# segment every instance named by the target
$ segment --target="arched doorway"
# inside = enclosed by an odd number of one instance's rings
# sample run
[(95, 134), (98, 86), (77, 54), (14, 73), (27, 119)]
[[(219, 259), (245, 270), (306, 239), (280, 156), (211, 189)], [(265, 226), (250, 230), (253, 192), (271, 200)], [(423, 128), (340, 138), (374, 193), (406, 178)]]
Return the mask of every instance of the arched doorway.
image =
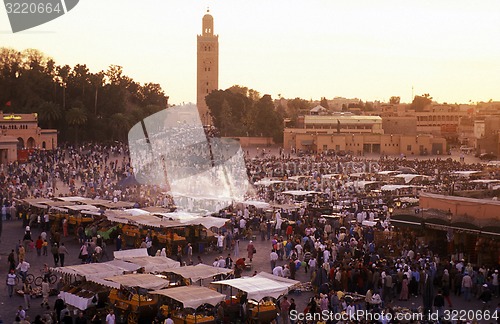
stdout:
[(27, 148), (35, 148), (35, 141), (31, 136), (29, 139), (28, 137), (27, 144)]
[(17, 148), (19, 149), (23, 149), (24, 147), (24, 142), (23, 138), (19, 137), (18, 140)]
[(46, 143), (44, 140), (42, 143), (42, 148), (45, 149), (46, 149)]

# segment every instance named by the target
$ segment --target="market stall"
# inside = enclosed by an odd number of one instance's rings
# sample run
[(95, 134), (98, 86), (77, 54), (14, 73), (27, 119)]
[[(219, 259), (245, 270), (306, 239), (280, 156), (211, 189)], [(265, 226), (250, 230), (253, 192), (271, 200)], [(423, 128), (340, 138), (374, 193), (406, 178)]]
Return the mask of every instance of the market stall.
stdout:
[(64, 282), (69, 283), (76, 281), (87, 280), (91, 280), (94, 278), (103, 278), (108, 276), (119, 275), (136, 271), (141, 268), (141, 266), (131, 263), (119, 260), (113, 260), (108, 262), (84, 264), (61, 267), (51, 268), (51, 270), (62, 275)]
[(197, 286), (184, 286), (167, 289), (164, 289), (151, 292), (149, 294), (161, 295), (166, 301), (161, 307), (163, 315), (172, 314), (172, 318), (176, 324), (185, 323), (215, 323), (215, 315), (212, 307), (206, 307), (207, 304), (213, 306), (217, 305), (224, 300), (226, 296), (208, 288)]
[(155, 295), (148, 295), (148, 290), (158, 290), (169, 286), (169, 281), (161, 277), (150, 274), (130, 274), (126, 275), (116, 276), (105, 278), (101, 284), (114, 287), (109, 294), (109, 302), (114, 307), (117, 318), (117, 322), (133, 324), (142, 323), (151, 323), (153, 318), (156, 316), (158, 300)]
[[(212, 282), (213, 285), (222, 286), (227, 286), (231, 288), (231, 298), (228, 302), (229, 304), (228, 308), (230, 312), (235, 310), (231, 305), (240, 303), (242, 298), (245, 300), (254, 300), (248, 303), (249, 314), (251, 310), (251, 319), (255, 322), (270, 322), (277, 318), (277, 308), (274, 302), (269, 298), (277, 299), (286, 294), (291, 290), (300, 285), (299, 281), (289, 279), (273, 275), (265, 272), (262, 272), (252, 277), (246, 277)], [(233, 297), (233, 287), (239, 291), (236, 297)]]

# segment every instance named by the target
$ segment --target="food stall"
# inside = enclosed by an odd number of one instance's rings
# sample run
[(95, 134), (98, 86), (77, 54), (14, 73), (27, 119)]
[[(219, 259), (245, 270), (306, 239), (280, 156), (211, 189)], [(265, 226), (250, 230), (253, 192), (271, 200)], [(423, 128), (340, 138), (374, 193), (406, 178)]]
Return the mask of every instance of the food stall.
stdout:
[(66, 304), (81, 310), (91, 313), (95, 311), (94, 307), (103, 307), (107, 299), (108, 294), (110, 290), (108, 285), (102, 285), (102, 278), (115, 275), (121, 275), (125, 273), (131, 273), (140, 269), (140, 266), (119, 260), (113, 260), (108, 262), (75, 265), (62, 267), (51, 268), (51, 271), (61, 276), (63, 285), (59, 293), (59, 298), (63, 299)]
[[(236, 311), (231, 305), (240, 303), (242, 298), (249, 300), (248, 305), (251, 323), (260, 323), (264, 322), (269, 323), (276, 319), (278, 315), (278, 309), (275, 303), (270, 298), (277, 299), (286, 294), (291, 290), (300, 285), (299, 281), (289, 279), (272, 275), (272, 274), (262, 272), (252, 277), (246, 277), (212, 282), (212, 285), (223, 286), (229, 286), (231, 289), (230, 293), (231, 297), (227, 302), (229, 311)], [(239, 291), (237, 296), (233, 298), (233, 287)]]
[(224, 300), (226, 296), (206, 287), (196, 286), (183, 286), (159, 290), (150, 292), (150, 294), (158, 295), (167, 301), (160, 306), (163, 316), (171, 314), (175, 324), (180, 324), (203, 323), (209, 324), (216, 323), (215, 318), (215, 313), (212, 307), (208, 307), (205, 305), (215, 306)]
[(101, 283), (112, 287), (108, 297), (110, 304), (114, 307), (117, 318), (117, 322), (133, 324), (142, 323), (151, 323), (157, 313), (157, 308), (158, 300), (156, 296), (147, 294), (149, 290), (158, 290), (169, 286), (169, 281), (159, 276), (151, 274), (141, 274), (130, 274), (105, 278)]

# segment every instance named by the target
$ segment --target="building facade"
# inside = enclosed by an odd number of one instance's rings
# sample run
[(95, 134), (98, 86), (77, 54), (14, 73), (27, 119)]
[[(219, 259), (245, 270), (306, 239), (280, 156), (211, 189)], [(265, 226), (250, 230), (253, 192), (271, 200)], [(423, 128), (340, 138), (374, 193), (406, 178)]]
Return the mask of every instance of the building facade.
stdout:
[(214, 35), (214, 18), (208, 13), (204, 15), (202, 19), (202, 34), (197, 36), (197, 105), (201, 120), (206, 125), (211, 124), (211, 118), (204, 98), (213, 91), (218, 89), (218, 68), (219, 52), (218, 35)]
[(49, 150), (57, 148), (57, 130), (53, 129), (41, 129), (38, 125), (38, 117), (36, 113), (30, 114), (5, 114), (0, 111), (0, 162), (2, 163), (15, 161), (17, 158), (17, 151), (24, 149), (45, 149)]

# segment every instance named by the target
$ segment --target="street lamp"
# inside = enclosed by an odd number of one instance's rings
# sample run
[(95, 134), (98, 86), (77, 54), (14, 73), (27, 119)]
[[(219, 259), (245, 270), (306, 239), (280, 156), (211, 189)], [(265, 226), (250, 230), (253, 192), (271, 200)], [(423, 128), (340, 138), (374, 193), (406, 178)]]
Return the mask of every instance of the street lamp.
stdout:
[(389, 219), (393, 218), (392, 217), (392, 214), (394, 210), (394, 208), (393, 207), (389, 207), (388, 211), (389, 213)]

